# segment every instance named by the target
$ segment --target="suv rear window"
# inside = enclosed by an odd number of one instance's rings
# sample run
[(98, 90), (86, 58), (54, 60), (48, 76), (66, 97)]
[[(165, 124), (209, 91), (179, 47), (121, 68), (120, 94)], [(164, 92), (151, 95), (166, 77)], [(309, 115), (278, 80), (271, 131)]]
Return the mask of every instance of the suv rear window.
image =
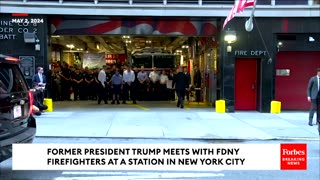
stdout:
[(0, 63), (0, 95), (3, 94), (7, 94), (15, 92), (19, 92), (26, 91), (29, 90), (24, 81), (24, 77), (22, 77), (17, 65), (9, 64), (4, 64)]

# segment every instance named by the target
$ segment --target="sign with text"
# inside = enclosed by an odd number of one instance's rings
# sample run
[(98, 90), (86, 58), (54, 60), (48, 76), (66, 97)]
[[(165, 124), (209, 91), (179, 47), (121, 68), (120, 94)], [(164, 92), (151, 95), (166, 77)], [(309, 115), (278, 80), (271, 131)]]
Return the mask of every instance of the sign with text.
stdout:
[(12, 170), (17, 170), (148, 170), (197, 171), (230, 170), (306, 170), (307, 156), (307, 149), (306, 144), (297, 144), (293, 145), (279, 144), (13, 144)]
[(19, 34), (30, 33), (37, 33), (38, 31), (38, 25), (46, 23), (43, 18), (25, 17), (7, 17), (9, 18), (1, 19), (0, 20), (0, 40), (14, 40), (18, 39), (19, 35), (18, 37)]
[(235, 56), (255, 56), (259, 57), (261, 56), (265, 56), (267, 55), (267, 51), (259, 50), (236, 50), (235, 52)]

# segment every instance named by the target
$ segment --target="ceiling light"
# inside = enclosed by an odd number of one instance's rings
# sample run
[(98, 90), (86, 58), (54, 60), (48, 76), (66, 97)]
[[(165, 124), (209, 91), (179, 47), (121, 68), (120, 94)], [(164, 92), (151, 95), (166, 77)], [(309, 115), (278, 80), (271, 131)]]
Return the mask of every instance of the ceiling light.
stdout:
[(227, 43), (232, 43), (236, 42), (237, 38), (236, 33), (237, 32), (233, 31), (228, 30), (228, 32), (227, 30), (224, 37), (224, 41), (229, 42)]
[(71, 49), (73, 49), (75, 46), (72, 44), (68, 44), (65, 46)]
[(311, 36), (309, 36), (309, 42), (314, 42), (316, 40)]

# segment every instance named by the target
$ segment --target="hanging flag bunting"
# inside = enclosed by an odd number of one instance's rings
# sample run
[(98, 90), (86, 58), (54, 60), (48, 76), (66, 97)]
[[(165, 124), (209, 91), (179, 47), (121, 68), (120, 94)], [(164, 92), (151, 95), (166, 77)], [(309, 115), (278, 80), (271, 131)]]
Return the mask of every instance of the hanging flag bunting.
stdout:
[(227, 23), (232, 19), (233, 19), (236, 13), (242, 13), (246, 7), (254, 6), (256, 2), (256, 0), (236, 0), (234, 5), (231, 10), (224, 22), (223, 26), (223, 30), (224, 29)]

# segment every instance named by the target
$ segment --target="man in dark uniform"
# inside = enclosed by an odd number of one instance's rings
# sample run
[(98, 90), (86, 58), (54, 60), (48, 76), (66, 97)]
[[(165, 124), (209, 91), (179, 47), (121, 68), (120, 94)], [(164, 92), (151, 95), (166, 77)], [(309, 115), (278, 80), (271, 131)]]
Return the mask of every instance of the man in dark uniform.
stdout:
[(88, 72), (85, 77), (85, 86), (84, 88), (87, 93), (87, 96), (88, 100), (96, 100), (94, 99), (95, 95), (94, 91), (95, 87), (95, 78), (92, 70), (89, 69)]
[(70, 100), (70, 96), (71, 80), (71, 72), (69, 68), (67, 63), (64, 62), (63, 65), (62, 69), (61, 67), (61, 72), (60, 76), (61, 78), (62, 94), (62, 100)]
[[(186, 67), (184, 67), (184, 72), (187, 78), (188, 86), (189, 87), (191, 83), (191, 76), (189, 72), (188, 73), (188, 68)], [(189, 91), (186, 91), (187, 102), (188, 100), (189, 102)]]
[(173, 86), (175, 86), (176, 91), (178, 98), (177, 107), (184, 108), (184, 102), (185, 92), (187, 88), (188, 90), (188, 79), (184, 72), (182, 67), (179, 67), (179, 71), (174, 77), (173, 82)]
[(84, 79), (83, 74), (79, 71), (81, 70), (77, 68), (73, 74), (72, 78), (73, 82), (72, 86), (74, 91), (74, 101), (77, 101), (79, 97), (80, 101), (81, 99), (81, 97), (83, 89), (81, 86), (82, 86), (83, 80)]
[(81, 84), (83, 85), (81, 86), (83, 89), (82, 94), (80, 94), (80, 99), (83, 100), (88, 100), (89, 94), (89, 92), (87, 88), (86, 90), (87, 85), (87, 81), (86, 83), (85, 79), (87, 76), (89, 70), (88, 67), (84, 67), (86, 68), (81, 68), (81, 71), (80, 69), (82, 76), (83, 74), (83, 82)]
[(111, 84), (110, 82), (113, 75), (111, 71), (111, 68), (109, 67), (107, 67), (106, 74), (106, 87), (107, 99), (111, 100), (112, 99)]
[(100, 69), (99, 68), (95, 68), (93, 71), (94, 77), (94, 84), (93, 82), (94, 87), (93, 85), (94, 91), (94, 100), (97, 100), (97, 98), (99, 94), (99, 87), (100, 89), (98, 77)]

